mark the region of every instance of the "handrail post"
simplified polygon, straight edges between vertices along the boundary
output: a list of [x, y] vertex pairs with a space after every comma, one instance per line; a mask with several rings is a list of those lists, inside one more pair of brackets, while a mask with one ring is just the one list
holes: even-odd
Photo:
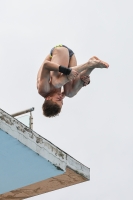
[[31, 111], [30, 113], [30, 118], [29, 122], [30, 122], [29, 126], [33, 131], [33, 116]]

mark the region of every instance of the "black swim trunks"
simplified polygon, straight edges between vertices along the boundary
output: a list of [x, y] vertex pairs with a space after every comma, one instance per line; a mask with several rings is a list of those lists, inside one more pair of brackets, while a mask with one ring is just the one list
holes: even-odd
[[64, 45], [60, 44], [61, 45], [58, 45], [52, 48], [50, 52], [50, 56], [52, 57], [52, 54], [55, 47], [64, 47], [68, 49], [69, 54], [69, 58], [71, 58], [74, 53], [71, 49]]

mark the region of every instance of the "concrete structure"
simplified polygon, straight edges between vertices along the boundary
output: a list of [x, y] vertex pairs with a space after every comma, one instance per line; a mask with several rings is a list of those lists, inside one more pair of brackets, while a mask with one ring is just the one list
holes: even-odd
[[76, 160], [44, 138], [19, 121], [0, 109], [0, 200], [8, 200], [15, 199], [19, 200], [24, 199], [44, 193], [69, 186], [86, 181], [90, 179], [90, 170], [82, 164]]

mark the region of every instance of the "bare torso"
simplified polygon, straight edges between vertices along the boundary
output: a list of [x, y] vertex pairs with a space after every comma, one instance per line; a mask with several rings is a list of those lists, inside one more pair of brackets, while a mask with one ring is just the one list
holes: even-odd
[[[50, 73], [45, 82], [45, 84], [46, 88], [48, 84], [48, 89], [44, 89], [46, 90], [42, 93], [40, 95], [45, 98], [46, 97], [47, 97], [49, 93], [53, 92], [57, 92], [55, 91], [60, 92], [61, 92], [61, 88], [55, 88], [52, 83], [52, 78], [54, 75], [52, 71], [50, 71]], [[39, 90], [39, 86], [41, 78], [41, 75], [43, 64], [39, 69], [37, 76], [37, 90]], [[62, 74], [58, 72], [58, 77]], [[63, 88], [62, 91], [63, 93]]]

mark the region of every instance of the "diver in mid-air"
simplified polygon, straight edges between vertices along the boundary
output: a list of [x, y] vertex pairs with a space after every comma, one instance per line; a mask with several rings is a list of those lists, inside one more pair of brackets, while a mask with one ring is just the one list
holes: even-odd
[[108, 68], [109, 64], [103, 61], [96, 57], [95, 56], [90, 58], [87, 62], [81, 65], [77, 65], [77, 63], [75, 55], [73, 51], [64, 45], [58, 45], [52, 49], [50, 53], [45, 59], [40, 68], [38, 72], [37, 79], [37, 86], [38, 92], [45, 100], [42, 107], [43, 111], [43, 114], [47, 117], [53, 117], [59, 114], [61, 110], [63, 103], [63, 99], [65, 96], [69, 97], [73, 97], [78, 93], [81, 88], [89, 84], [90, 82], [90, 78], [89, 76], [92, 71], [96, 68]]

